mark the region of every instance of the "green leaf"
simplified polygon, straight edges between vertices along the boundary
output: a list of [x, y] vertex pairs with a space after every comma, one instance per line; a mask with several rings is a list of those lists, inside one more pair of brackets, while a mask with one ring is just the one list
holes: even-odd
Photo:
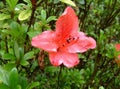
[[100, 86], [99, 89], [106, 89], [102, 86]]
[[20, 58], [20, 56], [18, 44], [16, 41], [14, 44], [14, 52], [17, 59], [18, 61]]
[[34, 51], [29, 51], [31, 52], [27, 52], [24, 56], [25, 61], [26, 60], [30, 59], [34, 57]]
[[19, 0], [6, 0], [6, 1], [9, 6], [11, 10], [14, 10], [16, 5], [18, 1]]
[[31, 15], [31, 10], [24, 10], [19, 14], [18, 19], [21, 21], [28, 19]]
[[41, 18], [42, 20], [46, 20], [46, 11], [45, 10], [41, 10]]
[[19, 47], [20, 59], [20, 60], [24, 59], [24, 48], [23, 47]]
[[16, 89], [22, 89], [20, 85], [17, 85]]
[[6, 0], [6, 1], [12, 11], [13, 7], [11, 0]]
[[28, 84], [27, 78], [23, 77], [25, 76], [20, 76], [19, 81], [20, 86], [21, 84], [21, 89], [26, 89], [26, 88]]
[[8, 75], [6, 71], [2, 69], [4, 68], [0, 67], [0, 81], [6, 85], [8, 85]]
[[[0, 20], [3, 20], [11, 18], [10, 17], [10, 15], [4, 14], [0, 14]], [[1, 19], [1, 17], [2, 17], [2, 18]]]
[[32, 4], [30, 0], [22, 0], [27, 3], [28, 6], [32, 7]]
[[60, 2], [60, 0], [54, 0], [54, 4], [56, 4]]
[[2, 55], [2, 59], [9, 60], [15, 60], [15, 56], [12, 54], [7, 53]]
[[18, 82], [18, 73], [16, 68], [14, 68], [10, 71], [9, 78], [9, 87], [12, 89], [19, 89], [17, 88]]
[[13, 37], [15, 38], [13, 39], [18, 39], [20, 34], [20, 30], [18, 29], [20, 29], [20, 25], [16, 22], [11, 22], [10, 25], [10, 29], [8, 33], [9, 34]]
[[84, 0], [80, 0], [78, 1], [80, 4], [84, 4], [86, 2]]
[[73, 1], [69, 0], [59, 0], [62, 2], [70, 5], [76, 7], [75, 3]]
[[27, 33], [29, 36], [31, 38], [41, 33], [39, 32], [41, 31], [36, 30], [34, 31], [30, 31]]
[[56, 71], [57, 73], [59, 70], [59, 68], [58, 67], [50, 66], [48, 67], [46, 67], [45, 70], [46, 73], [51, 73], [49, 74], [54, 75]]
[[4, 69], [7, 71], [9, 71], [15, 67], [16, 67], [16, 65], [13, 61], [13, 63], [9, 62], [10, 63], [5, 64]]
[[26, 66], [30, 63], [29, 62], [23, 59], [23, 60], [20, 61], [20, 63], [22, 66]]
[[53, 20], [56, 20], [56, 16], [51, 16], [47, 19], [47, 23], [48, 23]]
[[26, 89], [32, 89], [38, 86], [39, 86], [39, 82], [34, 82], [30, 84], [29, 84]]
[[10, 89], [8, 86], [2, 83], [1, 85], [0, 83], [0, 89]]

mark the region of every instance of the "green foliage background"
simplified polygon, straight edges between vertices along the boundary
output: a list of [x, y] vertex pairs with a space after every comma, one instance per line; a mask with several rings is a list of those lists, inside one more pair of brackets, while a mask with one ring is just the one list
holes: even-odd
[[[64, 0], [6, 0], [2, 0], [0, 3], [0, 89], [120, 89], [120, 69], [116, 62], [115, 64], [115, 59], [118, 55], [115, 49], [115, 44], [120, 42], [120, 0], [74, 0], [71, 2], [64, 2]], [[88, 35], [93, 37], [97, 41], [97, 45], [96, 49], [87, 51], [88, 52], [79, 55], [80, 61], [79, 65], [71, 69], [62, 66], [58, 67], [52, 66], [49, 61], [48, 54], [41, 50], [31, 47], [31, 38], [40, 33], [46, 30], [53, 29], [53, 31], [55, 27], [55, 23], [57, 19], [68, 5], [72, 5], [75, 10], [80, 22], [79, 26], [79, 30], [84, 32]], [[76, 4], [76, 7], [73, 6], [73, 2]], [[40, 57], [43, 56], [43, 59]]]

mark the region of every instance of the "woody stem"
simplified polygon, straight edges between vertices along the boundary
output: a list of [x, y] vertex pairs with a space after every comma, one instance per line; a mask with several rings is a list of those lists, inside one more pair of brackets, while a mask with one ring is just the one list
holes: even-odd
[[62, 71], [63, 65], [61, 65], [59, 70], [58, 77], [58, 82], [57, 89], [60, 89], [60, 86], [59, 88], [60, 84], [60, 76]]

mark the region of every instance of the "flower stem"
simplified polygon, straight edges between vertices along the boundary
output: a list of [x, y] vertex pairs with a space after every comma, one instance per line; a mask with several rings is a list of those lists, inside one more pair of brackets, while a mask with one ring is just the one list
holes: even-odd
[[60, 76], [62, 71], [63, 65], [61, 65], [59, 71], [58, 76], [58, 80], [57, 83], [58, 81], [57, 89], [60, 89]]

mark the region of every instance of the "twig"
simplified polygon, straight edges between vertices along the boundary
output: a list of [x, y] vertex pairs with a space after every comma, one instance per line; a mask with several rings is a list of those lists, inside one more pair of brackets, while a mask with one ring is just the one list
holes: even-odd
[[58, 82], [57, 89], [60, 89], [60, 76], [62, 71], [63, 65], [61, 65], [60, 68], [58, 75]]

